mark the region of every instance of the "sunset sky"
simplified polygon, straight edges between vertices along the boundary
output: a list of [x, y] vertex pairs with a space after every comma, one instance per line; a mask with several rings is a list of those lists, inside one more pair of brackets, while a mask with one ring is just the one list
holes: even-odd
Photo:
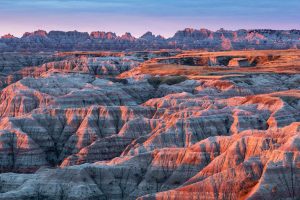
[[20, 36], [26, 31], [30, 32], [37, 29], [50, 30], [74, 30], [90, 32], [96, 30], [111, 31], [121, 35], [125, 32], [130, 32], [135, 36], [139, 36], [149, 30], [156, 34], [160, 34], [167, 37], [172, 36], [176, 31], [187, 27], [196, 28], [207, 28], [213, 30], [221, 28], [236, 30], [242, 28], [248, 29], [255, 28], [290, 29], [300, 29], [300, 0], [196, 0], [0, 0], [0, 36], [9, 33]]

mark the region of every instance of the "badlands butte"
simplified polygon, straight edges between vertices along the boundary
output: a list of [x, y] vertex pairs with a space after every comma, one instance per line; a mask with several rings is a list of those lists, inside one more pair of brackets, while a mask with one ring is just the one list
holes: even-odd
[[[32, 51], [41, 47], [35, 44], [47, 44], [51, 39], [48, 33], [39, 32], [37, 37], [26, 34], [27, 39], [16, 39], [11, 36], [3, 38], [6, 42], [3, 48], [18, 47], [15, 51], [3, 51], [0, 56], [0, 200], [115, 200], [119, 199], [130, 200], [134, 199], [143, 200], [224, 200], [247, 199], [300, 200], [300, 50], [296, 49], [300, 38], [293, 37], [299, 33], [295, 31], [285, 33], [294, 35], [289, 37], [288, 50], [249, 50], [237, 51], [232, 42], [223, 35], [219, 47], [233, 50], [212, 52], [201, 50], [181, 50], [177, 48], [170, 50], [116, 51], [51, 51]], [[255, 39], [254, 47], [272, 44], [256, 32], [252, 37], [261, 37]], [[272, 40], [277, 49], [286, 48], [280, 42], [276, 43]], [[33, 46], [26, 46], [21, 40], [29, 42]], [[131, 44], [135, 44], [139, 42], [135, 38]], [[274, 33], [278, 38], [280, 33]], [[196, 30], [184, 30], [190, 32]]]

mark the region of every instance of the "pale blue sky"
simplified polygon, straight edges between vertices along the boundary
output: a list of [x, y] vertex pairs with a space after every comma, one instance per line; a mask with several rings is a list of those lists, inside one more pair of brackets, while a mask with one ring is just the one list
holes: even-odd
[[7, 33], [11, 33], [19, 36], [26, 31], [32, 31], [37, 29], [52, 30], [72, 30], [85, 31], [89, 32], [95, 30], [112, 31], [121, 34], [125, 32], [130, 32], [137, 37], [149, 30], [157, 34], [161, 34], [168, 37], [173, 35], [176, 31], [187, 27], [196, 28], [205, 28], [216, 30], [222, 27], [226, 29], [255, 28], [292, 29], [300, 29], [300, 0], [196, 0], [0, 0], [0, 35]]

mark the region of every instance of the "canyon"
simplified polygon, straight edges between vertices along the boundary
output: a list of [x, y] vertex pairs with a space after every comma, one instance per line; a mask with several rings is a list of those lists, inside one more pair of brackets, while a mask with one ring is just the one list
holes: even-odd
[[[0, 41], [0, 200], [36, 199], [59, 200], [136, 199], [140, 200], [225, 199], [300, 199], [300, 49], [300, 31], [245, 30], [233, 31], [215, 31], [187, 29], [176, 33], [174, 37], [168, 39], [148, 33], [138, 39], [128, 33], [120, 37], [113, 33], [95, 32], [90, 34], [75, 32], [50, 32], [40, 31], [25, 34], [21, 39], [7, 34]], [[206, 49], [198, 50], [204, 45]]]

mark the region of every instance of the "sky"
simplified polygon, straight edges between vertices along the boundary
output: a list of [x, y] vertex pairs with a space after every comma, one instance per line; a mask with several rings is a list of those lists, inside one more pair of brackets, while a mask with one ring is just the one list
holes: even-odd
[[173, 36], [176, 31], [186, 28], [207, 28], [211, 30], [216, 30], [223, 28], [232, 30], [243, 29], [265, 28], [278, 29], [300, 29], [300, 0], [0, 0], [0, 35], [10, 33], [20, 37], [25, 32], [30, 32], [40, 29], [48, 31], [53, 30], [73, 31], [74, 30], [88, 32], [101, 30], [102, 31], [111, 31], [120, 35], [130, 31], [134, 36], [138, 37], [148, 31], [168, 37]]

